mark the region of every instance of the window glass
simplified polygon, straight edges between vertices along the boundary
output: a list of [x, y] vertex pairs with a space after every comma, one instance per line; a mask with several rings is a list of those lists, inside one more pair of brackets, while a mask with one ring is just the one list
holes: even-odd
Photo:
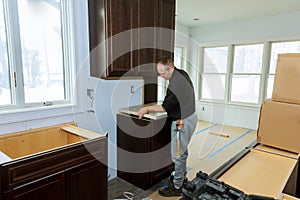
[[271, 56], [270, 64], [270, 68], [269, 73], [274, 74], [275, 74], [276, 67], [278, 54], [285, 53], [300, 53], [300, 41], [295, 41], [291, 42], [288, 42], [272, 43]]
[[4, 17], [3, 6], [3, 2], [4, 1], [0, 0], [0, 105], [12, 104], [11, 95], [9, 73], [8, 58], [7, 43], [6, 34], [6, 30]]
[[231, 98], [231, 101], [241, 102], [248, 103], [258, 103], [259, 96], [260, 80], [260, 75], [233, 75], [232, 78]]
[[65, 100], [64, 82], [63, 57], [61, 22], [60, 9], [60, 1], [50, 1], [38, 0], [30, 1], [18, 0], [18, 8], [19, 15], [20, 33], [22, 49], [23, 73], [24, 87], [25, 99], [25, 103], [41, 102], [46, 101]]
[[251, 45], [235, 46], [234, 55], [233, 73], [261, 73], [262, 66], [263, 48], [263, 44], [254, 44], [256, 45]]
[[267, 88], [267, 98], [271, 98], [272, 96], [274, 81], [274, 77], [276, 76], [272, 75], [269, 75], [268, 77], [268, 81], [267, 85], [268, 83]]
[[[184, 55], [184, 47], [176, 46], [174, 48], [174, 66], [180, 69], [184, 69], [183, 63], [185, 62], [183, 61]], [[158, 77], [157, 97], [158, 101], [163, 101], [165, 96], [167, 86], [167, 82], [164, 79], [159, 76]]]
[[183, 65], [182, 67], [183, 61], [183, 47], [181, 47], [175, 46], [174, 51], [174, 63], [175, 67], [182, 69], [183, 69]]
[[203, 72], [206, 73], [226, 73], [227, 71], [227, 61], [228, 51], [228, 47], [218, 47], [216, 48], [205, 48], [204, 51], [204, 65]]
[[202, 79], [202, 95], [201, 93], [202, 99], [209, 99], [220, 100], [224, 100], [225, 90], [225, 75], [215, 74], [203, 74]]

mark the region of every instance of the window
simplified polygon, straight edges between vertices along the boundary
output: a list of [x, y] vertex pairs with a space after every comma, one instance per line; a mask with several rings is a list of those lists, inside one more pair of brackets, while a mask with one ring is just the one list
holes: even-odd
[[292, 41], [290, 42], [280, 42], [272, 43], [271, 46], [271, 50], [270, 67], [268, 77], [267, 96], [267, 98], [271, 98], [273, 89], [273, 86], [276, 68], [278, 54], [285, 53], [300, 53], [300, 41]]
[[[200, 89], [201, 100], [205, 101], [210, 100], [217, 102], [222, 102], [234, 104], [260, 105], [265, 98], [271, 98], [276, 68], [278, 54], [283, 53], [300, 53], [300, 41], [271, 42], [267, 42], [265, 44], [258, 44], [230, 45], [222, 47], [203, 47], [203, 63], [201, 75]], [[268, 56], [263, 60], [264, 55], [269, 55], [270, 52], [270, 60], [266, 59]]]
[[184, 55], [184, 47], [176, 46], [175, 45], [174, 52], [174, 63], [175, 67], [182, 69], [184, 69], [184, 68], [183, 64], [184, 65], [183, 61]]
[[164, 100], [165, 92], [165, 80], [159, 76], [158, 75], [157, 81], [158, 79], [157, 88], [157, 97], [158, 101], [162, 101]]
[[0, 98], [0, 105], [11, 104], [11, 98], [10, 81], [8, 63], [8, 54], [7, 47], [6, 30], [5, 23], [3, 6], [3, 2], [1, 0], [0, 2]]
[[[174, 63], [175, 67], [179, 68], [180, 69], [184, 69], [184, 47], [180, 46], [175, 46], [174, 49]], [[158, 82], [157, 97], [158, 101], [163, 101], [166, 93], [167, 84], [165, 80], [159, 76], [158, 77]]]
[[231, 79], [231, 101], [237, 102], [248, 103], [255, 103], [255, 104], [259, 103], [260, 84], [260, 80], [262, 69], [263, 48], [263, 44], [256, 44], [252, 45], [245, 45], [235, 46], [234, 50], [233, 67], [233, 71]]
[[227, 65], [228, 47], [215, 47], [213, 48], [204, 48], [204, 59], [201, 89], [202, 87], [201, 94], [201, 98], [204, 99], [222, 100], [223, 102], [225, 99], [225, 84], [227, 69]]
[[0, 49], [1, 56], [0, 67], [0, 75], [1, 79], [0, 88], [0, 105], [7, 105], [20, 107], [35, 106], [42, 106], [44, 102], [52, 102], [53, 104], [70, 103], [71, 99], [70, 97], [72, 74], [71, 66], [73, 62], [72, 42], [71, 21], [70, 11], [71, 5], [68, 4], [73, 1], [61, 0], [53, 0], [49, 1], [39, 0], [32, 1], [28, 0], [0, 0], [1, 7], [0, 20], [0, 40], [1, 44]]

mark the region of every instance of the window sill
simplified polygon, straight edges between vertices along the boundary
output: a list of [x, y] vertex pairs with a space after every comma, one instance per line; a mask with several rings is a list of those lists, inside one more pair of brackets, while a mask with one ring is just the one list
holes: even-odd
[[5, 124], [28, 121], [47, 118], [55, 117], [60, 116], [73, 115], [74, 113], [74, 106], [71, 104], [64, 104], [62, 105], [57, 105], [38, 107], [31, 107], [19, 109], [13, 109], [0, 111], [0, 125]]
[[210, 101], [200, 100], [202, 101], [197, 101], [197, 103], [202, 104], [209, 105], [224, 106], [228, 108], [237, 108], [237, 109], [241, 108], [245, 109], [256, 110], [260, 108], [260, 105], [255, 104], [239, 103], [232, 103], [234, 102], [228, 103], [216, 101]]

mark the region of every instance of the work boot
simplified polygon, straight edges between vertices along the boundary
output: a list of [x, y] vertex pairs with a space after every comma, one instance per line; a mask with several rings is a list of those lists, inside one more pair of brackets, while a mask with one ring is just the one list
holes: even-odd
[[168, 177], [162, 181], [162, 185], [161, 188], [163, 188], [167, 187], [172, 183], [173, 183], [174, 176], [172, 175]]
[[180, 187], [180, 189], [176, 189], [173, 183], [170, 184], [170, 185], [164, 188], [159, 189], [159, 194], [164, 197], [182, 196], [182, 192]]

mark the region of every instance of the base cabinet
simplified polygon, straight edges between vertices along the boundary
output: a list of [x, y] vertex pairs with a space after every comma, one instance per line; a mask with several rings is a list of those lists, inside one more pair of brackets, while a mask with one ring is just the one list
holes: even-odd
[[170, 128], [171, 121], [166, 117], [157, 120], [139, 119], [136, 117], [123, 114], [117, 114], [117, 142], [118, 150], [117, 155], [118, 177], [119, 177], [129, 182], [142, 189], [147, 189], [170, 175], [173, 170], [173, 164], [171, 158], [171, 147], [170, 143], [171, 139]]
[[[94, 200], [107, 199], [107, 186], [106, 188], [107, 182], [107, 177], [105, 176], [107, 173], [107, 167], [101, 163], [97, 161], [90, 163], [76, 167], [73, 169], [69, 170], [65, 173], [66, 181], [66, 200], [81, 200], [85, 199], [90, 200]], [[92, 184], [86, 184], [90, 182]]]
[[61, 174], [54, 175], [44, 179], [27, 185], [19, 188], [13, 189], [9, 191], [4, 194], [4, 199], [11, 200], [9, 199], [20, 200], [29, 200], [34, 199], [39, 200], [37, 199], [50, 200], [64, 200], [65, 198], [65, 180], [64, 173], [59, 173]]
[[107, 136], [94, 133], [65, 124], [56, 126], [27, 131], [0, 136], [0, 149], [6, 160], [0, 163], [0, 200], [86, 200], [103, 200], [107, 199]]
[[14, 188], [4, 194], [4, 199], [27, 200], [41, 200], [39, 199], [48, 200], [81, 200], [85, 199], [92, 200], [106, 199], [107, 189], [107, 178], [105, 177], [106, 167], [102, 164], [97, 161], [88, 163], [77, 166], [69, 170], [50, 176], [38, 181], [20, 187]]

